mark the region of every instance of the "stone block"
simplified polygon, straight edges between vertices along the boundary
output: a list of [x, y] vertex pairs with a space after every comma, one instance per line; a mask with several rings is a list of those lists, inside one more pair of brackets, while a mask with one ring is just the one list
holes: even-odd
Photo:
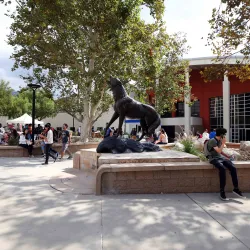
[[115, 190], [126, 189], [127, 187], [127, 181], [123, 180], [114, 180], [113, 187]]
[[163, 187], [162, 189], [162, 193], [180, 193], [181, 192], [180, 187], [174, 186], [170, 186], [166, 187]]
[[240, 150], [247, 151], [249, 151], [250, 149], [250, 141], [241, 141], [240, 144]]
[[127, 180], [128, 188], [129, 189], [143, 189], [144, 185], [144, 180], [129, 180], [128, 182]]
[[175, 179], [168, 179], [162, 180], [162, 186], [167, 188], [171, 188], [178, 187], [179, 185], [179, 179], [177, 178]]
[[193, 186], [187, 186], [183, 187], [178, 187], [177, 192], [180, 193], [192, 193], [197, 192], [197, 189]]
[[153, 178], [156, 179], [169, 179], [170, 177], [170, 171], [154, 171], [153, 174]]
[[203, 170], [199, 169], [195, 170], [189, 170], [187, 174], [188, 177], [203, 177]]
[[116, 173], [117, 180], [131, 180], [135, 179], [135, 172], [117, 172], [117, 175]]
[[240, 189], [244, 190], [243, 189], [249, 192], [250, 190], [250, 179], [247, 177], [239, 177], [239, 185]]
[[73, 168], [78, 169], [80, 169], [80, 152], [76, 152], [73, 157]]
[[136, 179], [140, 180], [141, 179], [145, 180], [146, 179], [153, 179], [153, 171], [143, 171], [141, 172], [136, 172]]
[[100, 166], [104, 164], [110, 164], [111, 163], [109, 159], [102, 159], [100, 160], [99, 158], [98, 163], [99, 167]]
[[210, 170], [203, 170], [203, 176], [205, 177], [209, 177], [214, 178], [218, 177], [218, 170], [216, 169], [212, 169]]
[[145, 189], [122, 189], [124, 190], [119, 190], [119, 194], [148, 194]]
[[237, 169], [237, 172], [238, 176], [247, 177], [248, 177], [249, 181], [250, 179], [250, 169]]
[[188, 177], [188, 171], [190, 170], [172, 170], [174, 171], [170, 171], [171, 178], [175, 179], [176, 178], [184, 177]]
[[196, 177], [195, 180], [195, 187], [198, 189], [205, 187], [207, 187], [211, 186], [211, 178], [207, 177]]
[[91, 169], [91, 164], [90, 160], [85, 158], [86, 159], [82, 159], [82, 161], [80, 165], [80, 169]]
[[219, 176], [218, 176], [214, 178], [211, 178], [210, 182], [211, 180], [211, 186], [215, 186], [218, 187], [219, 190], [220, 185], [219, 180]]
[[193, 178], [187, 178], [183, 177], [185, 178], [180, 178], [179, 181], [179, 187], [191, 187], [195, 186], [195, 178], [191, 177]]
[[148, 188], [152, 189], [161, 187], [162, 185], [162, 184], [161, 180], [144, 180], [143, 183], [143, 187], [147, 189]]
[[116, 173], [112, 173], [111, 172], [107, 173], [103, 173], [102, 178], [102, 189], [113, 189], [114, 185], [114, 181], [116, 180]]

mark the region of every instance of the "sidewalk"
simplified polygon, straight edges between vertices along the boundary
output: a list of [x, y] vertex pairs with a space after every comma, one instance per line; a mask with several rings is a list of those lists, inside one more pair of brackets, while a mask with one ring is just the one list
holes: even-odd
[[227, 195], [232, 198], [226, 202], [220, 201], [217, 194], [199, 194], [128, 195], [106, 196], [82, 195], [78, 194], [76, 189], [70, 189], [63, 193], [52, 188], [49, 184], [50, 179], [63, 173], [71, 172], [72, 160], [67, 160], [50, 164], [42, 167], [43, 158], [0, 158], [0, 250], [7, 250], [89, 250], [150, 250], [155, 249], [159, 250], [178, 249], [204, 250], [208, 249], [237, 250], [250, 249], [250, 194], [246, 194], [248, 199], [244, 200], [236, 198], [232, 193]]

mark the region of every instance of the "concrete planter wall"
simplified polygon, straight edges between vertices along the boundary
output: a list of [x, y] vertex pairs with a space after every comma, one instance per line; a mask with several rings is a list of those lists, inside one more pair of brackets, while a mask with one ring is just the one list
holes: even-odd
[[[0, 146], [0, 157], [28, 157], [28, 151], [25, 149], [19, 146]], [[69, 147], [69, 148], [73, 154], [74, 153], [82, 149], [95, 148], [96, 148], [99, 143], [97, 142], [79, 143], [80, 142], [76, 143], [72, 143]], [[42, 153], [41, 148], [40, 146], [34, 146], [33, 153], [33, 155], [39, 155]], [[54, 145], [53, 143], [53, 149], [54, 149], [58, 152], [60, 152], [62, 147], [62, 144], [55, 143]]]

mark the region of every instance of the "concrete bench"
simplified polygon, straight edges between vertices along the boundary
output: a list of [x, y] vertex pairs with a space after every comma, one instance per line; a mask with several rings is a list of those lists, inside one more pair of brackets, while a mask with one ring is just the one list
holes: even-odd
[[[28, 153], [27, 149], [25, 149], [19, 146], [14, 146], [0, 145], [0, 157], [28, 157]], [[72, 143], [69, 147], [70, 150], [73, 154], [81, 149], [96, 148], [98, 144], [97, 142], [88, 142], [86, 143]], [[42, 153], [40, 145], [35, 145], [33, 149], [33, 154], [35, 155], [39, 155]], [[59, 152], [61, 152], [62, 146], [62, 144], [60, 143], [54, 143], [52, 148]]]
[[[158, 163], [136, 163], [102, 164], [97, 171], [96, 182], [96, 195], [107, 194], [149, 194], [172, 193], [208, 192], [218, 192], [219, 188], [219, 181], [218, 170], [207, 162], [160, 162]], [[239, 185], [243, 192], [250, 192], [250, 162], [234, 162], [238, 171]], [[233, 189], [231, 177], [227, 172], [227, 180], [226, 191], [229, 191]]]

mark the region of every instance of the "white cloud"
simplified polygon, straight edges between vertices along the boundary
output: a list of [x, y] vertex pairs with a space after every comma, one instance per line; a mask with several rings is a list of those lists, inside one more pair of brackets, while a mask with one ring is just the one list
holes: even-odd
[[[208, 21], [211, 17], [212, 12], [212, 8], [219, 6], [220, 0], [167, 0], [165, 2], [166, 6], [165, 19], [167, 26], [167, 31], [171, 33], [178, 32], [183, 32], [187, 34], [188, 45], [192, 47], [188, 54], [184, 57], [197, 57], [212, 56], [211, 48], [205, 47], [207, 35], [209, 32], [209, 26]], [[0, 78], [10, 82], [12, 88], [16, 89], [20, 86], [25, 86], [25, 82], [17, 75], [25, 71], [20, 69], [20, 70], [13, 72], [11, 70], [13, 63], [9, 58], [13, 51], [13, 48], [6, 43], [7, 36], [10, 32], [9, 28], [11, 24], [12, 20], [4, 15], [9, 7], [13, 12], [16, 5], [12, 4], [7, 8], [0, 4], [0, 35], [1, 33], [0, 42]], [[144, 9], [142, 15], [142, 16], [148, 23], [152, 19], [147, 9]], [[205, 38], [202, 41], [201, 37]]]
[[178, 31], [186, 33], [187, 37], [187, 42], [191, 47], [190, 52], [184, 57], [198, 57], [211, 56], [213, 55], [210, 47], [205, 46], [208, 33], [209, 33], [210, 27], [208, 21], [211, 17], [212, 13], [212, 9], [219, 6], [221, 0], [208, 0], [210, 1], [192, 0], [188, 1], [184, 0], [168, 0], [166, 6], [165, 18], [167, 25], [167, 30], [171, 33], [178, 32]]
[[14, 90], [18, 90], [20, 88], [18, 87], [22, 87], [26, 86], [26, 84], [20, 77], [12, 75], [8, 75], [5, 69], [1, 68], [0, 69], [0, 80], [4, 80], [9, 82], [10, 83], [10, 87], [14, 89]]
[[[167, 28], [167, 32], [171, 33], [175, 33], [180, 32], [186, 33], [187, 43], [191, 48], [189, 52], [185, 57], [199, 57], [212, 56], [211, 48], [205, 46], [208, 33], [210, 28], [208, 21], [211, 17], [212, 13], [212, 9], [218, 7], [220, 3], [220, 0], [181, 0], [169, 0], [165, 1], [166, 11], [165, 9], [164, 19], [166, 22]], [[149, 13], [149, 9], [143, 8], [142, 14], [142, 18], [147, 22], [152, 22], [152, 18]]]

